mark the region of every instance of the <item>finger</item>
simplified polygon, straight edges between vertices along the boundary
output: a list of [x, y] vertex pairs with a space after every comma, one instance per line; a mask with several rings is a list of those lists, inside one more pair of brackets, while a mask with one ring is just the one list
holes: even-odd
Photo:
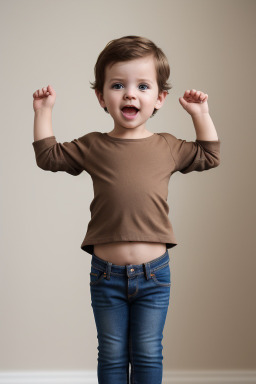
[[44, 87], [43, 90], [45, 96], [48, 96], [50, 94], [48, 90], [47, 91], [47, 87]]
[[54, 88], [50, 85], [48, 85], [47, 90], [48, 91], [50, 95], [54, 95], [55, 93]]
[[186, 90], [186, 92], [184, 94], [185, 97], [193, 97], [193, 90]]
[[191, 93], [191, 92], [188, 94], [184, 95], [184, 98], [193, 100], [194, 98], [194, 97]]
[[39, 96], [42, 97], [44, 96], [44, 88], [42, 88], [39, 93]]
[[48, 86], [48, 90], [52, 96], [53, 94], [54, 96], [55, 92], [54, 88], [50, 85]]
[[38, 98], [45, 96], [44, 95], [43, 89], [40, 90], [39, 88], [35, 93], [35, 97]]
[[195, 97], [200, 104], [204, 99], [205, 95], [203, 92], [198, 91], [195, 96]]
[[195, 94], [195, 100], [196, 98], [199, 102], [200, 100], [201, 92], [199, 91], [198, 90]]
[[193, 102], [195, 99], [196, 90], [194, 89], [192, 89], [188, 91], [187, 97], [189, 100], [189, 101]]
[[198, 102], [201, 103], [202, 103], [202, 102], [204, 98], [204, 94], [201, 92], [200, 91], [198, 98]]
[[191, 89], [193, 90], [190, 90], [189, 98], [194, 101], [197, 100], [198, 100], [199, 95], [198, 91], [195, 90], [195, 89]]

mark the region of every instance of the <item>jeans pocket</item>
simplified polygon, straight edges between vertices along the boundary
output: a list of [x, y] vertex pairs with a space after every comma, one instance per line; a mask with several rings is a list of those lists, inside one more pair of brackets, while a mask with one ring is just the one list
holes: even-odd
[[99, 284], [102, 279], [106, 276], [106, 273], [100, 270], [99, 270], [93, 266], [91, 266], [90, 279], [90, 284], [91, 286]]
[[169, 261], [168, 263], [160, 267], [156, 270], [152, 272], [152, 279], [156, 285], [161, 286], [165, 286], [170, 287], [171, 285], [171, 274], [170, 270]]

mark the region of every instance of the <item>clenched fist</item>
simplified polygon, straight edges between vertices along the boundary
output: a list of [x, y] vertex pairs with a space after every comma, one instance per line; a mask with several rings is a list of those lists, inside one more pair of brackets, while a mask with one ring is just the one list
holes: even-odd
[[186, 90], [183, 96], [179, 98], [180, 103], [182, 106], [191, 116], [196, 115], [200, 115], [209, 113], [209, 109], [207, 101], [208, 99], [208, 94], [205, 93], [201, 91], [197, 91], [194, 89], [190, 90]]
[[33, 108], [35, 112], [40, 109], [52, 109], [54, 105], [56, 98], [56, 93], [52, 86], [48, 84], [48, 86], [41, 89], [39, 89], [33, 93]]

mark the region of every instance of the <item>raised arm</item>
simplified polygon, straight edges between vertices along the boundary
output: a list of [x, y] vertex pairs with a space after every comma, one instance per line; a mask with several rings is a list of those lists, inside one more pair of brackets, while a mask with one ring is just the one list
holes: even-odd
[[86, 170], [87, 156], [90, 143], [89, 142], [89, 134], [83, 136], [70, 142], [59, 143], [57, 142], [52, 129], [52, 111], [56, 97], [56, 93], [50, 85], [49, 86], [36, 91], [33, 95], [33, 107], [35, 112], [34, 123], [34, 141], [32, 144], [35, 152], [37, 164], [41, 169], [54, 172], [63, 171], [75, 176], [79, 175], [84, 170]]
[[208, 141], [218, 141], [217, 133], [214, 125], [209, 113], [209, 108], [207, 100], [208, 100], [208, 94], [202, 93], [204, 92], [193, 90], [186, 90], [183, 97], [179, 98], [180, 103], [185, 110], [190, 114], [193, 121], [194, 127], [196, 132], [197, 140]]
[[56, 98], [56, 93], [54, 89], [49, 84], [48, 86], [38, 90], [33, 93], [33, 108], [35, 113], [34, 118], [34, 141], [36, 141], [54, 135], [52, 127], [52, 111]]
[[187, 142], [186, 140], [178, 139], [169, 133], [166, 137], [175, 163], [175, 171], [179, 171], [184, 174], [193, 171], [202, 171], [217, 167], [220, 163], [220, 141], [218, 138], [216, 130], [212, 120], [209, 114], [209, 109], [207, 101], [208, 99], [208, 95], [200, 91], [193, 90], [185, 91], [184, 96], [179, 99], [180, 103], [185, 110], [191, 115], [196, 133], [196, 141]]

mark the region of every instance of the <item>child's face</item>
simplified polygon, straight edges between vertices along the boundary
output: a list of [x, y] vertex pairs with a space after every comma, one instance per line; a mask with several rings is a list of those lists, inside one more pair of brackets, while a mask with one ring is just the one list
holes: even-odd
[[[110, 69], [109, 65], [106, 69], [103, 95], [96, 90], [96, 94], [102, 107], [107, 107], [108, 111], [114, 120], [116, 130], [134, 128], [145, 128], [145, 124], [152, 114], [155, 108], [160, 109], [164, 102], [167, 92], [165, 91], [159, 94], [156, 73], [155, 65], [152, 55], [146, 57], [137, 59], [130, 61], [115, 63]], [[126, 109], [122, 109], [128, 105], [132, 105], [140, 111], [136, 111], [134, 108]]]

